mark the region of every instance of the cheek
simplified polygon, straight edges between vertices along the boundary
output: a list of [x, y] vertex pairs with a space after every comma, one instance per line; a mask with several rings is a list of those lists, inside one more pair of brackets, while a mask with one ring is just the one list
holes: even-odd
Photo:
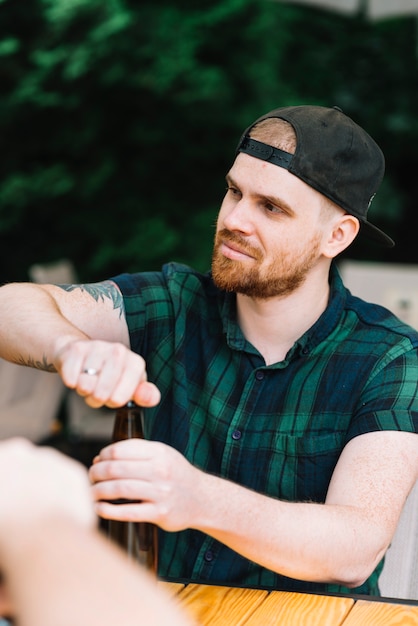
[[260, 243], [265, 252], [265, 255], [271, 258], [280, 257], [286, 252], [295, 248], [295, 241], [290, 237], [288, 233], [284, 233], [283, 231], [275, 232], [271, 228], [270, 231], [264, 233], [264, 234], [260, 239]]
[[220, 207], [217, 220], [218, 224], [222, 224], [232, 210], [233, 210], [234, 204], [232, 201], [228, 196], [228, 194], [226, 194], [223, 199]]
[[313, 244], [313, 240], [312, 233], [305, 232], [301, 232], [299, 228], [289, 230], [281, 230], [277, 232], [266, 232], [260, 242], [261, 246], [264, 251], [265, 262], [273, 269], [283, 268], [283, 263], [297, 263], [307, 255], [312, 250]]
[[218, 231], [224, 226], [222, 226], [224, 218], [227, 213], [227, 203], [226, 198], [224, 198], [220, 207], [217, 218], [216, 223], [216, 231]]

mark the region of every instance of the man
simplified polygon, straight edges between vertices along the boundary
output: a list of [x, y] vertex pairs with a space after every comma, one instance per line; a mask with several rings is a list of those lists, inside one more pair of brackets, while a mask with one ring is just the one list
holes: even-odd
[[[0, 312], [7, 335], [0, 338], [0, 355], [11, 360], [58, 371], [67, 385], [77, 390], [90, 406], [119, 406], [132, 399], [146, 408], [146, 430], [151, 441], [123, 441], [101, 450], [90, 471], [97, 513], [105, 518], [151, 521], [160, 525], [159, 575], [281, 589], [377, 593], [380, 563], [394, 533], [405, 499], [418, 477], [417, 333], [380, 307], [357, 300], [343, 286], [333, 261], [362, 232], [389, 246], [394, 242], [368, 221], [366, 212], [383, 176], [384, 159], [373, 139], [337, 108], [298, 106], [278, 109], [262, 117], [244, 133], [227, 178], [227, 191], [218, 216], [211, 274], [203, 275], [178, 264], [168, 264], [161, 272], [125, 275], [94, 285], [59, 286], [11, 285], [3, 287]], [[141, 502], [122, 505], [108, 503], [120, 497]]]
[[81, 624], [92, 626], [112, 626], [117, 623], [126, 626], [156, 625], [192, 626], [190, 622], [166, 594], [158, 588], [150, 576], [129, 561], [123, 553], [104, 539], [97, 530], [87, 473], [82, 465], [54, 450], [34, 446], [27, 441], [18, 438], [0, 442], [0, 468], [3, 476], [8, 476], [0, 482], [0, 570], [2, 574], [0, 589], [0, 616], [13, 616], [13, 622], [22, 626], [49, 626]]

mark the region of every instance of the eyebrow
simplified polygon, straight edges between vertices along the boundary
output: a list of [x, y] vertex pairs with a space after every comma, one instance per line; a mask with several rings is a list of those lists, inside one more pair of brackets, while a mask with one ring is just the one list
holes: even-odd
[[[295, 212], [293, 208], [286, 202], [284, 200], [274, 196], [261, 194], [252, 194], [263, 200], [271, 203], [285, 210], [290, 216], [294, 216]], [[227, 183], [238, 189], [241, 187], [232, 177], [228, 172], [225, 178]]]

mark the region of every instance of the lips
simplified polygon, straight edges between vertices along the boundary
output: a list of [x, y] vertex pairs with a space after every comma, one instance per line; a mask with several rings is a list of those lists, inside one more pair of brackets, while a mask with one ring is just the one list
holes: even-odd
[[255, 258], [253, 254], [245, 247], [241, 246], [235, 242], [234, 242], [224, 238], [220, 240], [219, 247], [220, 252], [225, 256], [229, 258], [237, 260], [244, 259]]
[[229, 248], [235, 252], [243, 254], [248, 255], [248, 254], [247, 250], [241, 247], [235, 243], [228, 240], [224, 240], [222, 243]]

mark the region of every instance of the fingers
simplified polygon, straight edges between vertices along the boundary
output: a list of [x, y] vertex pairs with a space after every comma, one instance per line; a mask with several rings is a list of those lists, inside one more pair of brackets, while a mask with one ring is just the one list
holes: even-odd
[[[92, 495], [95, 502], [95, 511], [100, 517], [129, 521], [146, 521], [155, 523], [162, 528], [169, 531], [182, 530], [189, 526], [193, 510], [200, 510], [199, 471], [195, 468], [175, 449], [161, 442], [136, 439], [129, 439], [112, 444], [101, 450], [89, 471], [89, 476], [92, 483]], [[129, 503], [117, 504], [113, 501], [122, 500], [130, 500]]]
[[144, 460], [148, 462], [152, 457], [151, 449], [158, 449], [166, 445], [158, 442], [150, 442], [146, 440], [137, 438], [131, 438], [112, 443], [102, 448], [96, 458], [98, 461], [113, 460]]
[[142, 521], [154, 522], [158, 521], [158, 508], [154, 503], [145, 501], [134, 504], [113, 504], [103, 501], [95, 503], [95, 511], [98, 516], [105, 519], [111, 519], [121, 521]]
[[153, 383], [149, 382], [143, 382], [138, 385], [132, 398], [138, 405], [146, 407], [151, 407], [156, 406], [160, 402], [161, 398], [161, 394], [158, 388]]
[[111, 444], [102, 449], [98, 455], [94, 458], [93, 463], [88, 472], [90, 481], [93, 484], [98, 482], [123, 478], [133, 478], [146, 479], [150, 474], [155, 476], [158, 471], [153, 465], [157, 464], [155, 450], [159, 448], [162, 444], [134, 438]]
[[[89, 471], [89, 477], [92, 484], [91, 490], [95, 505], [96, 514], [105, 518], [129, 521], [137, 521], [143, 519], [151, 519], [143, 515], [156, 515], [156, 508], [155, 501], [160, 491], [160, 484], [153, 482], [158, 471], [153, 471], [154, 463], [154, 455], [152, 451], [156, 446], [148, 441], [133, 439], [115, 443], [103, 449], [95, 459]], [[151, 512], [143, 509], [145, 504], [153, 505]], [[128, 503], [116, 503], [124, 500]]]
[[108, 481], [98, 483], [92, 487], [92, 495], [96, 503], [104, 501], [115, 507], [123, 506], [120, 502], [126, 501], [131, 504], [137, 504], [146, 501], [151, 501], [155, 499], [155, 492], [151, 482], [143, 481], [137, 478], [133, 479], [124, 478], [124, 479]]
[[90, 407], [97, 408], [105, 405], [111, 408], [122, 406], [132, 399], [139, 405], [147, 407], [155, 406], [160, 400], [160, 392], [154, 384], [147, 381], [146, 369], [144, 359], [139, 355], [134, 353], [122, 344], [110, 342], [87, 340], [77, 340], [66, 345], [57, 357], [59, 371], [64, 382], [67, 386], [76, 390], [85, 400]]

